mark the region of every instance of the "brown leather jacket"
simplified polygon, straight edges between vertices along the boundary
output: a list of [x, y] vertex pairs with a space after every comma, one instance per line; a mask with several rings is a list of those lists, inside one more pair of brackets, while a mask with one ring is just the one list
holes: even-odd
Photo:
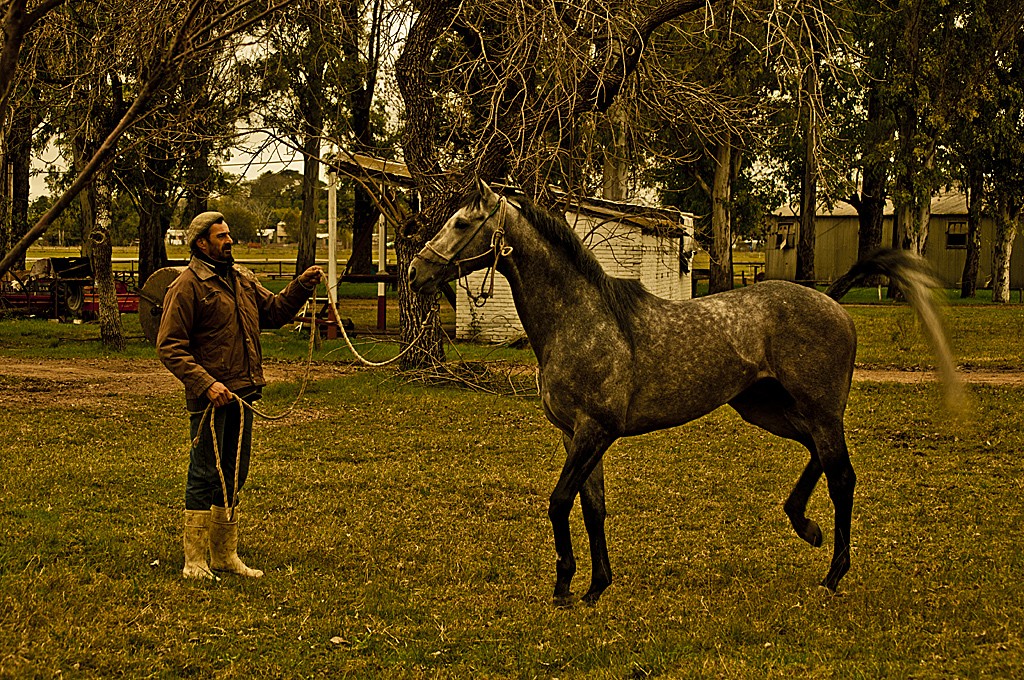
[[260, 328], [279, 328], [289, 321], [311, 294], [296, 278], [280, 294], [275, 295], [260, 285], [254, 274], [236, 265], [232, 265], [233, 288], [204, 261], [194, 256], [189, 265], [167, 289], [157, 340], [157, 353], [162, 362], [184, 385], [188, 401], [204, 397], [207, 389], [218, 381], [234, 392], [267, 384], [263, 375]]

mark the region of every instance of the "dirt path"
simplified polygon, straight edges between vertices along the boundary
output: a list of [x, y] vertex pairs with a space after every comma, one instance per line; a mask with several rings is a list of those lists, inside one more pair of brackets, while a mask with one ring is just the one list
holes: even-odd
[[[0, 357], [0, 404], [16, 401], [46, 399], [65, 402], [81, 402], [98, 401], [129, 395], [143, 396], [178, 394], [182, 389], [180, 384], [156, 359], [16, 359]], [[910, 384], [932, 382], [936, 378], [932, 372], [870, 369], [855, 371], [854, 380]], [[975, 384], [1024, 386], [1024, 371], [965, 371], [961, 373], [966, 382]], [[304, 364], [269, 363], [264, 367], [268, 382], [301, 380]], [[318, 364], [314, 369], [314, 379], [343, 375], [359, 369], [337, 364]]]
[[[29, 360], [0, 357], [0, 404], [39, 398], [62, 402], [88, 402], [132, 395], [141, 397], [184, 393], [181, 384], [155, 359], [37, 359]], [[301, 380], [305, 370], [305, 364], [266, 363], [263, 371], [268, 382]], [[313, 379], [347, 374], [356, 369], [345, 365], [325, 364], [315, 366]]]

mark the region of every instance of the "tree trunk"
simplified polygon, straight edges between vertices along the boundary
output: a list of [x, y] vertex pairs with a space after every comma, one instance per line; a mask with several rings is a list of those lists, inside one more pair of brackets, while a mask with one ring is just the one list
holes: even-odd
[[966, 254], [961, 284], [961, 298], [975, 298], [979, 273], [981, 242], [980, 229], [983, 185], [983, 173], [976, 167], [971, 167], [968, 171], [967, 201], [968, 205]]
[[800, 234], [797, 248], [795, 277], [796, 281], [813, 287], [816, 279], [815, 266], [817, 189], [818, 169], [816, 151], [818, 135], [817, 119], [810, 99], [817, 90], [817, 79], [813, 63], [806, 73], [804, 80], [804, 88], [808, 102], [803, 108], [804, 129], [804, 162], [801, 192]]
[[[10, 179], [11, 167], [4, 146], [6, 141], [0, 133], [0, 257], [7, 254], [14, 242], [11, 236], [11, 196], [13, 192]], [[16, 268], [22, 269], [24, 265], [20, 265]], [[18, 262], [23, 262], [23, 255]]]
[[356, 182], [354, 190], [352, 251], [346, 269], [349, 272], [357, 274], [374, 274], [372, 264], [373, 236], [380, 213], [367, 191], [360, 183]]
[[[372, 259], [372, 239], [380, 213], [367, 190], [360, 182], [354, 182], [354, 190], [352, 251], [346, 270], [358, 274], [373, 274]], [[364, 86], [356, 87], [350, 98], [353, 132], [356, 139], [356, 150], [372, 154], [373, 146], [373, 137], [371, 111], [375, 78]]]
[[712, 241], [710, 253], [710, 270], [709, 293], [715, 293], [733, 289], [731, 216], [732, 143], [728, 140], [717, 144], [715, 148], [715, 170], [712, 191]]
[[1005, 196], [1001, 195], [997, 199], [997, 204], [995, 214], [996, 229], [993, 246], [992, 287], [992, 301], [998, 303], [1005, 303], [1010, 301], [1010, 266], [1013, 242], [1016, 236], [1017, 224]]
[[435, 296], [424, 296], [410, 290], [407, 272], [413, 258], [425, 241], [422, 237], [416, 238], [425, 232], [428, 218], [424, 212], [412, 216], [411, 221], [420, 223], [416, 225], [408, 225], [401, 232], [414, 234], [413, 238], [396, 237], [395, 247], [398, 264], [398, 283], [401, 335], [403, 348], [413, 342], [420, 334], [428, 315], [434, 314], [434, 321], [429, 324], [415, 347], [403, 356], [399, 363], [401, 370], [411, 370], [431, 366], [444, 360], [443, 334], [436, 314], [439, 307], [439, 298]]
[[[171, 192], [171, 183], [169, 179], [173, 172], [177, 162], [169, 148], [157, 140], [147, 144], [142, 156], [143, 161], [139, 169], [139, 191], [137, 199], [137, 206], [139, 217], [138, 234], [139, 246], [138, 250], [139, 268], [137, 284], [141, 287], [153, 272], [168, 265], [165, 241], [166, 233], [170, 227], [173, 214], [173, 206], [169, 196]], [[188, 215], [189, 220], [194, 216]]]
[[928, 233], [928, 224], [930, 217], [930, 196], [925, 197], [915, 196], [912, 200], [898, 203], [895, 207], [894, 224], [894, 247], [905, 249], [923, 257], [925, 251]]
[[[30, 182], [31, 140], [33, 122], [31, 112], [24, 110], [14, 111], [11, 128], [8, 135], [8, 155], [5, 163], [7, 174], [4, 182], [0, 200], [6, 221], [6, 229], [0, 229], [3, 236], [0, 240], [0, 254], [5, 254], [13, 245], [24, 237], [28, 230], [28, 215]], [[25, 252], [12, 264], [15, 269], [25, 269]], [[4, 218], [0, 218], [0, 222], [5, 222]], [[5, 174], [0, 170], [0, 177]]]
[[112, 268], [112, 247], [109, 230], [110, 220], [110, 199], [109, 188], [104, 181], [105, 177], [100, 177], [97, 183], [97, 213], [94, 228], [90, 235], [91, 247], [91, 260], [98, 297], [98, 317], [103, 348], [118, 352], [125, 350], [125, 339], [117, 301], [117, 295]]
[[[882, 247], [883, 236], [885, 197], [887, 177], [885, 168], [882, 165], [866, 168], [860, 196], [855, 199], [854, 205], [858, 213], [858, 260], [865, 259], [872, 253]], [[884, 277], [872, 276], [864, 279], [863, 286], [880, 286]]]
[[[435, 148], [436, 128], [440, 119], [430, 68], [435, 42], [449, 27], [459, 9], [458, 4], [436, 0], [422, 4], [419, 14], [410, 29], [402, 52], [396, 61], [395, 76], [406, 110], [406, 123], [402, 143], [407, 163], [413, 175], [418, 178], [436, 178], [442, 175]], [[437, 307], [436, 299], [413, 293], [409, 288], [406, 273], [414, 255], [443, 223], [431, 224], [431, 219], [441, 216], [449, 205], [457, 205], [456, 197], [446, 194], [443, 186], [435, 181], [418, 181], [423, 210], [400, 229], [396, 237], [396, 254], [398, 259], [400, 316], [403, 341], [408, 342], [417, 335], [429, 312]], [[439, 322], [435, 316], [418, 348], [405, 355], [399, 365], [405, 370], [444, 361], [444, 355]]]
[[930, 213], [931, 196], [929, 192], [919, 196], [915, 219], [916, 230], [913, 235], [911, 242], [911, 247], [914, 252], [922, 257], [926, 256], [927, 250], [931, 211]]
[[857, 204], [857, 221], [859, 229], [857, 233], [857, 259], [862, 259], [882, 247], [882, 238], [886, 215], [886, 184], [885, 169], [878, 173], [871, 173], [877, 176], [872, 176], [865, 172], [863, 185], [860, 198]]
[[171, 216], [165, 193], [153, 193], [147, 189], [140, 197], [139, 212], [139, 260], [138, 285], [141, 287], [149, 277], [157, 270], [167, 266], [168, 262], [165, 241], [166, 234], [170, 226]]
[[[78, 195], [79, 209], [80, 251], [82, 256], [91, 258], [92, 242], [91, 235], [96, 226], [97, 197], [96, 192], [97, 180], [94, 175], [94, 180], [85, 186]], [[84, 141], [78, 140], [72, 140], [75, 168], [78, 169], [83, 167], [89, 154]]]
[[[884, 211], [887, 192], [888, 174], [888, 162], [880, 160], [865, 161], [862, 185], [860, 195], [854, 204], [857, 210], [859, 223], [858, 242], [858, 259], [863, 259], [881, 247], [883, 238]], [[869, 93], [867, 119], [869, 129], [874, 130], [881, 128], [882, 110], [881, 98], [876, 86], [872, 85]], [[892, 140], [890, 132], [873, 141], [876, 147], [870, 156], [874, 158], [881, 156], [875, 150]]]
[[308, 268], [314, 265], [316, 260], [316, 236], [318, 224], [318, 210], [320, 163], [320, 141], [319, 132], [310, 130], [303, 141], [303, 164], [302, 207], [298, 238], [298, 248], [296, 260], [296, 275], [300, 274]]
[[610, 140], [604, 150], [602, 198], [614, 201], [623, 201], [627, 198], [628, 162], [628, 151], [626, 137], [626, 126], [625, 113], [621, 104], [616, 104], [609, 110], [608, 119]]

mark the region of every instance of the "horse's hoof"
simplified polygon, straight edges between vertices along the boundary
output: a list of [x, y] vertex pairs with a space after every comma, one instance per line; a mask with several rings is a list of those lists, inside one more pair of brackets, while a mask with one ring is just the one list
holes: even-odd
[[552, 603], [555, 608], [562, 609], [570, 609], [574, 607], [575, 603], [575, 599], [572, 592], [564, 595], [557, 595], [553, 596]]
[[832, 568], [823, 580], [822, 580], [820, 585], [828, 590], [833, 594], [837, 591], [838, 585], [840, 581], [849, 569], [849, 566]]
[[800, 536], [811, 545], [816, 548], [821, 547], [823, 540], [822, 533], [817, 523], [812, 520], [807, 520], [807, 524]]
[[581, 599], [582, 604], [589, 606], [595, 606], [598, 602], [600, 598], [602, 593], [600, 592], [589, 592], [584, 595]]

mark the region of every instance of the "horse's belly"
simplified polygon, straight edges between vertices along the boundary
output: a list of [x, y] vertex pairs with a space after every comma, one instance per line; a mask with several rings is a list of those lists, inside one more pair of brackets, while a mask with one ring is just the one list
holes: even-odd
[[742, 390], [736, 389], [723, 390], [714, 388], [705, 390], [692, 386], [682, 390], [645, 390], [630, 405], [625, 434], [634, 435], [677, 426], [698, 419], [725, 404]]

